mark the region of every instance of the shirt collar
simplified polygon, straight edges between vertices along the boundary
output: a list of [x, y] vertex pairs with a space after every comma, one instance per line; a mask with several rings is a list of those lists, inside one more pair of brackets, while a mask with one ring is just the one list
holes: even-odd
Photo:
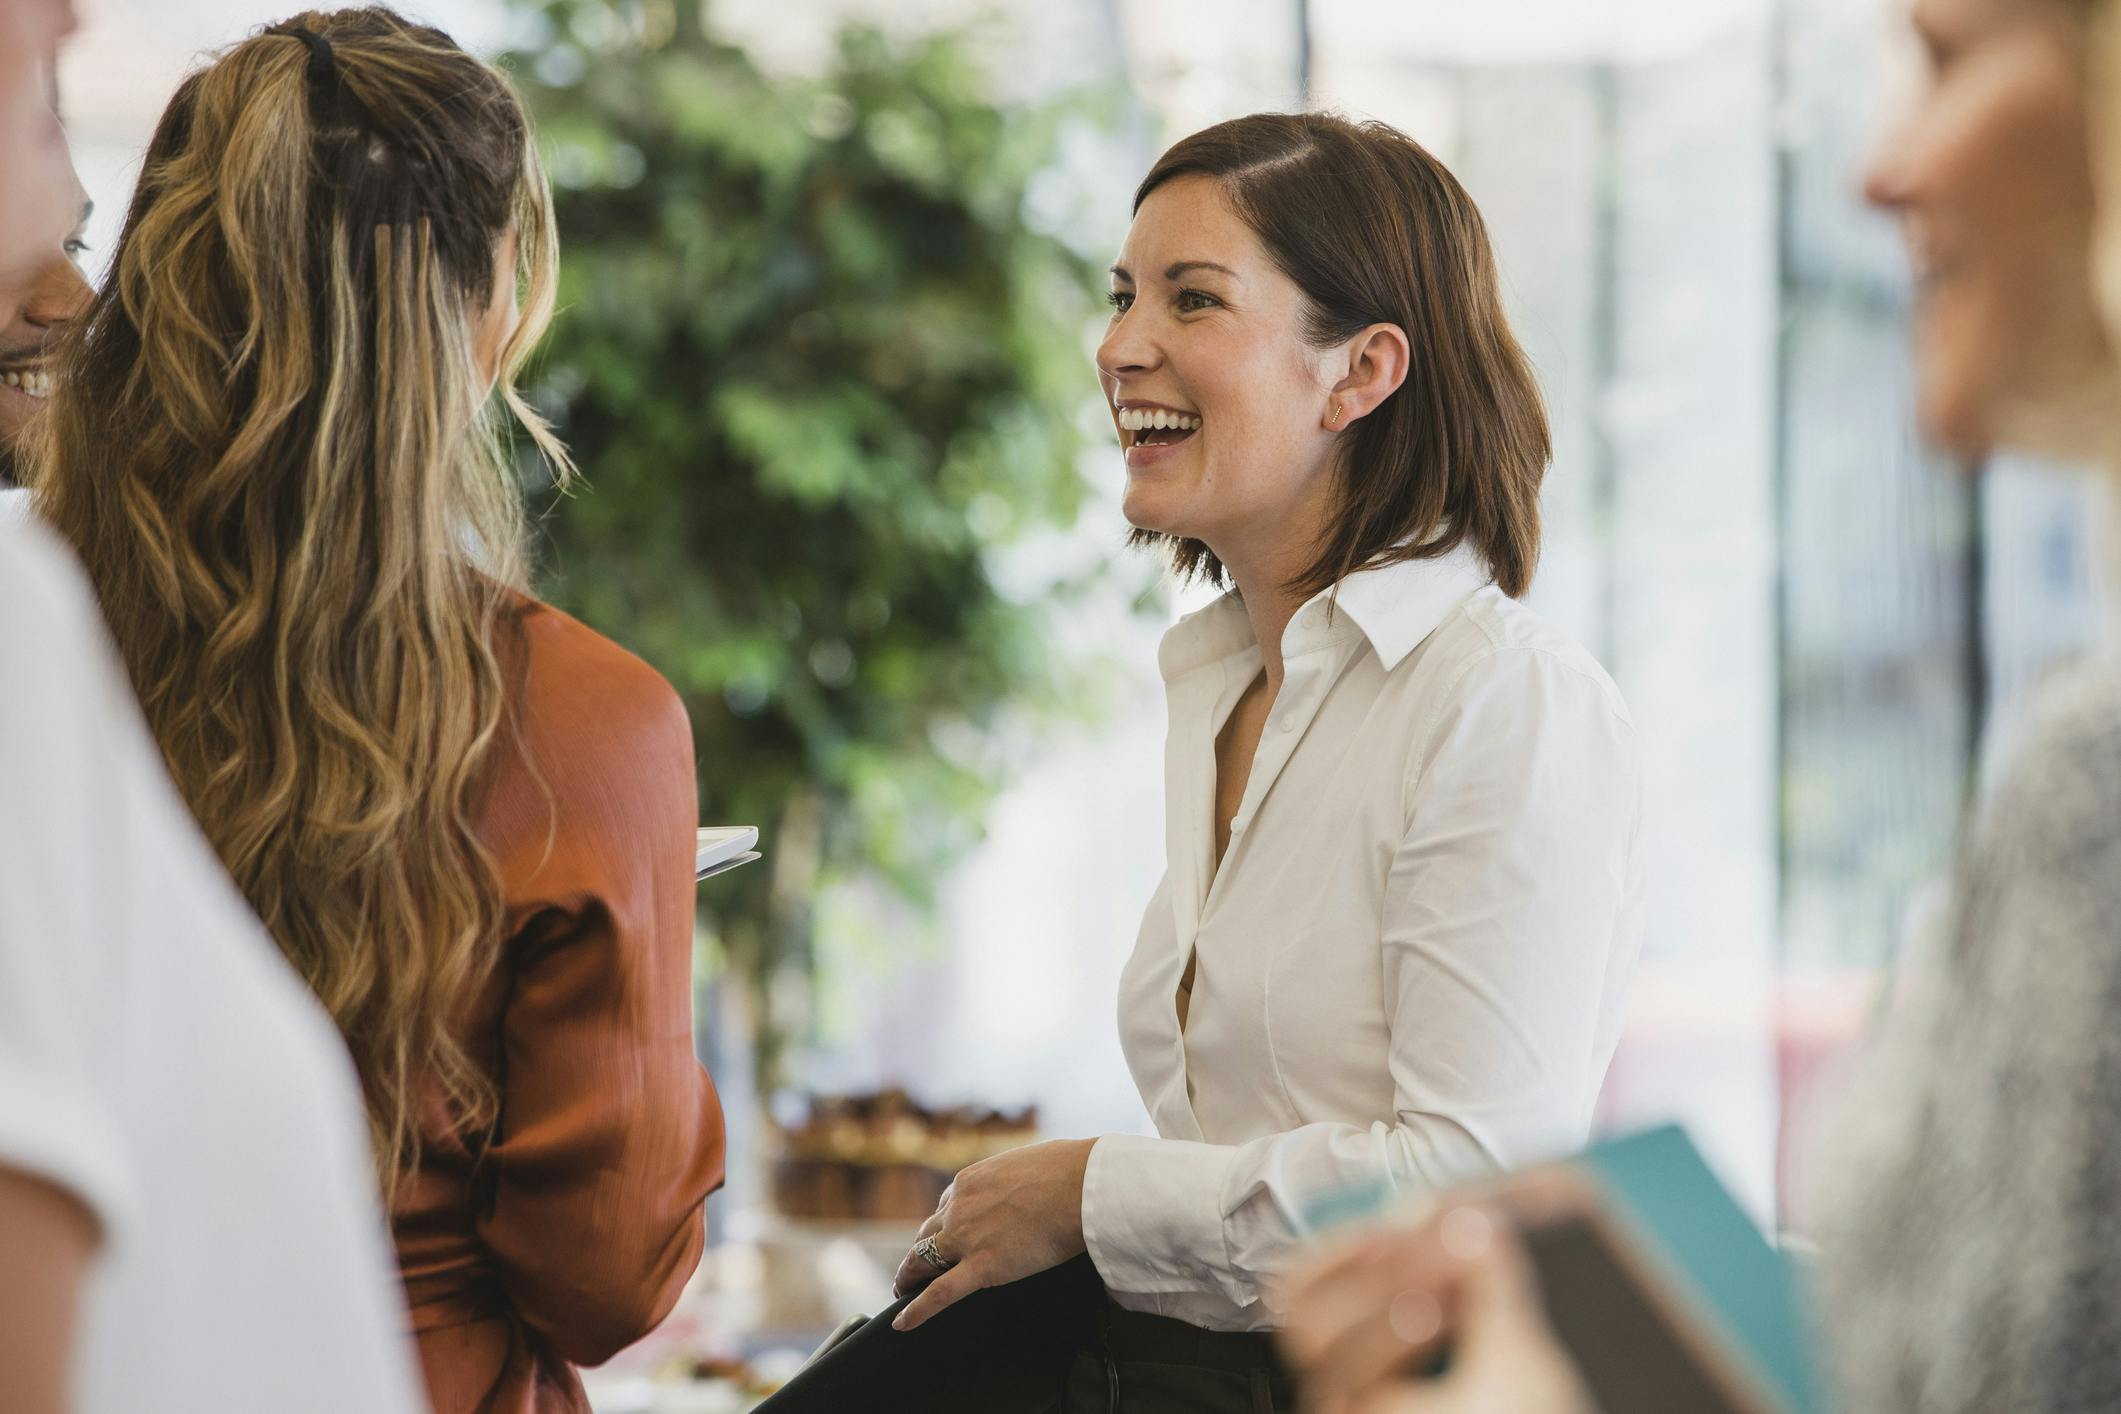
[[1159, 650], [1159, 667], [1166, 682], [1175, 681], [1196, 670], [1231, 657], [1246, 650], [1257, 649], [1251, 623], [1234, 588], [1207, 605], [1179, 619], [1163, 636]]
[[[1468, 597], [1493, 580], [1481, 554], [1465, 543], [1439, 558], [1407, 560], [1355, 572], [1308, 602], [1291, 621], [1284, 644], [1285, 656], [1298, 649], [1301, 636], [1322, 631], [1325, 602], [1332, 596], [1337, 615], [1344, 615], [1368, 640], [1386, 671], [1392, 670]], [[1162, 638], [1158, 664], [1167, 682], [1256, 647], [1250, 620], [1234, 590], [1177, 622]]]
[[1482, 555], [1467, 543], [1463, 543], [1439, 558], [1406, 560], [1351, 574], [1337, 585], [1337, 609], [1347, 614], [1367, 637], [1388, 672], [1424, 641], [1453, 610], [1493, 579]]

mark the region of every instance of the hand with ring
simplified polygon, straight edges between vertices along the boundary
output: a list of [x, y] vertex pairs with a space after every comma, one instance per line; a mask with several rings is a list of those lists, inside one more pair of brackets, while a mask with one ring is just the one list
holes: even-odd
[[975, 1290], [1013, 1282], [1059, 1265], [1085, 1250], [1081, 1214], [1083, 1180], [1093, 1140], [1047, 1142], [1005, 1152], [965, 1168], [945, 1192], [937, 1210], [922, 1225], [894, 1280], [894, 1294], [913, 1297], [892, 1324], [908, 1331]]
[[922, 1288], [955, 1265], [954, 1259], [944, 1255], [938, 1239], [945, 1221], [955, 1188], [954, 1183], [946, 1187], [933, 1214], [924, 1221], [911, 1248], [898, 1269], [893, 1282], [893, 1296], [902, 1298]]

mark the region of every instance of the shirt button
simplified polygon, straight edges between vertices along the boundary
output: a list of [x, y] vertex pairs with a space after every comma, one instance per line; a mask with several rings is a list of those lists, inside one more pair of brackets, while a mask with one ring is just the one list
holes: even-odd
[[1230, 831], [1233, 836], [1242, 833], [1246, 825], [1246, 821], [1241, 818], [1233, 819], [1230, 827]]
[[1296, 722], [1293, 715], [1284, 715], [1280, 720], [1280, 730], [1286, 733], [1295, 730]]

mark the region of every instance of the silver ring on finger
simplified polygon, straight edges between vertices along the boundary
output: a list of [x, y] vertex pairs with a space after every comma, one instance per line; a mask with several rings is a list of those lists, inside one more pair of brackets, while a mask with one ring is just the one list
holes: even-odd
[[930, 1235], [919, 1239], [913, 1246], [912, 1252], [938, 1271], [947, 1271], [956, 1264], [943, 1256], [938, 1249], [934, 1235]]

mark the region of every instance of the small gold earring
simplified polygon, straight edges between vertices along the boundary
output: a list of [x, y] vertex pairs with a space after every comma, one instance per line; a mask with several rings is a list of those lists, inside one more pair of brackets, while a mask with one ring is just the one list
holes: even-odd
[[1340, 404], [1337, 403], [1333, 405], [1331, 416], [1329, 418], [1329, 426], [1336, 426], [1341, 415], [1342, 409]]

